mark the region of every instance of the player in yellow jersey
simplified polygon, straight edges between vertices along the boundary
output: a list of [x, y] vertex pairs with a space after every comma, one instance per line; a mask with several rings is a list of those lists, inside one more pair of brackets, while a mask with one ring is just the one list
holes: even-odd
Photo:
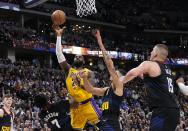
[[99, 117], [101, 116], [101, 112], [95, 102], [91, 93], [87, 92], [84, 88], [83, 83], [83, 79], [79, 77], [78, 72], [82, 71], [83, 70], [87, 72], [89, 77], [90, 76], [91, 72], [91, 71], [85, 68], [83, 68], [84, 61], [84, 57], [80, 55], [76, 55], [74, 59], [73, 67], [70, 66], [67, 62], [62, 52], [61, 40], [61, 36], [63, 32], [63, 28], [62, 30], [61, 28], [56, 26], [54, 29], [57, 36], [56, 47], [56, 54], [58, 61], [59, 64], [62, 70], [65, 72], [66, 76], [66, 81], [67, 89], [69, 93], [79, 104], [78, 108], [74, 109], [70, 109], [71, 117], [71, 124], [74, 129], [78, 130], [82, 130], [87, 122], [93, 125], [96, 125], [99, 121]]

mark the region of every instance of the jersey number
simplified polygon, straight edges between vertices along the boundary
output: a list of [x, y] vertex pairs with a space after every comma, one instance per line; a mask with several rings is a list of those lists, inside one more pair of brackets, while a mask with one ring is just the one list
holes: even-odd
[[77, 86], [81, 87], [80, 86], [80, 81], [82, 80], [78, 77], [76, 76], [72, 78], [72, 84], [73, 88]]
[[102, 110], [106, 110], [109, 109], [109, 102], [104, 102], [102, 105]]
[[2, 130], [0, 131], [10, 131], [10, 127], [8, 127], [2, 126]]
[[55, 120], [51, 121], [52, 124], [58, 126], [56, 127], [61, 128], [57, 120], [58, 119], [53, 119]]
[[168, 77], [167, 76], [168, 85], [168, 89], [170, 93], [174, 93], [174, 87], [173, 89], [172, 79]]

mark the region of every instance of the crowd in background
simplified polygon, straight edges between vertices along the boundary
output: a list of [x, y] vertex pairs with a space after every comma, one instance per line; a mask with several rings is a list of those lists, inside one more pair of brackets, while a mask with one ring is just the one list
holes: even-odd
[[[167, 1], [159, 0], [153, 0], [149, 1], [145, 0], [134, 0], [130, 1], [116, 0], [113, 1], [107, 0], [100, 1], [96, 0], [97, 15], [94, 15], [86, 17], [86, 19], [95, 20], [99, 20], [105, 22], [113, 23], [121, 25], [130, 26], [136, 26], [141, 28], [150, 29], [178, 29], [185, 30], [185, 27], [180, 23], [184, 23], [188, 21], [188, 19], [183, 15], [178, 15], [178, 13], [174, 13], [178, 10], [181, 14], [184, 14], [187, 10], [186, 5], [188, 4], [185, 0], [184, 2], [180, 1], [175, 1], [171, 0]], [[36, 10], [42, 12], [52, 13], [54, 10], [63, 8], [68, 16], [77, 17], [76, 12], [76, 3], [75, 1], [65, 0], [49, 0], [46, 4], [51, 4], [52, 6], [39, 5], [33, 8], [32, 9], [32, 10]], [[0, 0], [3, 2], [15, 3], [21, 5], [22, 8], [26, 8], [23, 5], [23, 0]]]
[[[96, 6], [98, 11], [96, 15], [89, 16], [84, 19], [94, 20], [118, 24], [119, 25], [123, 25], [126, 31], [125, 36], [121, 37], [122, 33], [118, 34], [113, 38], [109, 36], [103, 38], [107, 40], [108, 49], [116, 49], [122, 51], [129, 51], [134, 53], [141, 52], [147, 52], [149, 47], [143, 47], [143, 45], [148, 45], [162, 42], [165, 44], [176, 45], [176, 49], [173, 50], [176, 52], [181, 49], [183, 51], [176, 53], [172, 53], [174, 57], [182, 57], [186, 55], [188, 42], [188, 37], [185, 35], [181, 35], [181, 33], [177, 33], [177, 36], [168, 38], [168, 34], [162, 34], [167, 36], [163, 37], [159, 31], [156, 35], [161, 35], [161, 37], [155, 38], [152, 36], [146, 36], [142, 34], [143, 32], [147, 33], [147, 29], [161, 30], [162, 31], [167, 30], [171, 32], [176, 31], [182, 32], [187, 30], [187, 24], [188, 20], [186, 14], [188, 2], [177, 1], [169, 0], [170, 1], [154, 0], [149, 1], [143, 0], [135, 0], [129, 1], [117, 0], [113, 1], [108, 0], [96, 1]], [[76, 17], [76, 2], [68, 0], [49, 0], [43, 4], [36, 6], [30, 10], [36, 10], [42, 12], [52, 13], [54, 10], [61, 9], [65, 11], [67, 16]], [[47, 32], [46, 36], [34, 34], [32, 40], [28, 40], [24, 36], [22, 41], [20, 40], [14, 40], [14, 45], [18, 47], [41, 48], [48, 49], [50, 43], [54, 43], [54, 39], [48, 40], [51, 33]], [[72, 28], [68, 27], [67, 37], [64, 39], [67, 40], [67, 44], [88, 47], [92, 47], [92, 49], [95, 49], [96, 45], [92, 38], [87, 34], [79, 34], [72, 32]], [[14, 3], [19, 3], [14, 0], [0, 0], [0, 1]], [[143, 44], [138, 47], [140, 48], [134, 48], [138, 46], [136, 44], [132, 48], [132, 43]], [[23, 6], [20, 7], [25, 8], [23, 5], [23, 0], [20, 0], [19, 4]], [[34, 18], [30, 24], [30, 27], [36, 19]], [[149, 31], [148, 34], [153, 33]], [[39, 32], [42, 30], [36, 30]], [[43, 41], [43, 44], [40, 43]], [[45, 23], [48, 21], [44, 21]]]
[[[36, 29], [32, 29], [28, 27], [22, 28], [20, 23], [9, 19], [4, 19], [4, 18], [0, 20], [0, 45], [2, 46], [20, 48], [36, 49], [49, 50], [52, 46], [54, 49], [55, 45], [55, 41], [56, 41], [54, 34], [49, 36], [50, 33], [48, 34], [43, 35], [38, 33]], [[139, 44], [136, 42], [139, 38], [135, 37], [134, 39], [129, 38], [125, 39], [121, 38], [121, 36], [117, 37], [108, 37], [108, 36], [104, 34], [103, 41], [107, 50], [122, 52], [125, 52], [138, 54], [138, 58], [141, 60], [145, 60], [149, 54], [152, 48], [152, 45], [145, 45]], [[91, 31], [87, 31], [83, 29], [77, 30], [79, 28], [75, 26], [68, 26], [65, 30], [65, 32], [62, 38], [64, 44], [66, 45], [73, 46], [84, 47], [88, 48], [92, 50], [99, 50], [99, 48], [97, 45], [96, 40], [94, 36], [92, 36]], [[178, 51], [180, 47], [176, 47], [171, 49], [171, 51], [172, 51], [170, 55], [174, 58], [179, 57], [177, 58], [186, 57], [186, 49], [181, 49], [181, 52]]]
[[[19, 60], [13, 63], [8, 59], [0, 59], [0, 101], [1, 101], [3, 93], [11, 93], [14, 101], [13, 108], [15, 115], [14, 125], [17, 131], [33, 131], [50, 131], [46, 123], [42, 123], [38, 115], [40, 110], [34, 106], [33, 101], [34, 96], [39, 93], [47, 95], [52, 103], [62, 99], [66, 99], [67, 90], [66, 89], [64, 73], [59, 70], [60, 69], [47, 68], [36, 61], [23, 61]], [[128, 30], [135, 31], [145, 29], [178, 29], [185, 30], [183, 23], [188, 22], [184, 17], [173, 14], [169, 14], [162, 11], [167, 11], [180, 10], [181, 5], [177, 2], [172, 0], [160, 2], [160, 0], [154, 0], [148, 1], [144, 0], [122, 1], [118, 0], [114, 1], [108, 0], [97, 2], [98, 15], [88, 17], [89, 19], [96, 20], [118, 24], [126, 26]], [[124, 91], [124, 100], [121, 107], [120, 124], [123, 129], [133, 131], [147, 131], [149, 127], [149, 121], [151, 113], [146, 102], [145, 93], [145, 89], [141, 80], [137, 79], [127, 84]], [[37, 33], [37, 29], [32, 29], [29, 27], [22, 27], [19, 21], [1, 18], [0, 21], [0, 46], [2, 45], [7, 47], [24, 48], [38, 48], [48, 50], [55, 42], [54, 35], [50, 40], [46, 38], [50, 35], [44, 34], [45, 30], [44, 30], [43, 35]], [[107, 49], [111, 50], [142, 54], [140, 55], [145, 57], [141, 59], [146, 59], [151, 49], [150, 44], [144, 37], [143, 39], [140, 34], [135, 36], [131, 34], [126, 36], [126, 39], [118, 35], [118, 38], [112, 38], [107, 35], [104, 35], [104, 42]], [[77, 46], [90, 48], [97, 51], [98, 47], [95, 38], [88, 32], [83, 30], [75, 31], [72, 26], [68, 26], [63, 37], [64, 44], [72, 46]], [[180, 131], [188, 129], [188, 102], [186, 97], [179, 93], [178, 97], [181, 110], [181, 116], [177, 131]], [[108, 86], [109, 75], [106, 69], [99, 68], [97, 64], [89, 67], [91, 70], [95, 71], [95, 75], [94, 84], [99, 87], [103, 87]], [[75, 16], [75, 9], [68, 8], [70, 7], [75, 7], [75, 1], [64, 0], [64, 4], [61, 0], [52, 0], [48, 3], [66, 5], [67, 7], [66, 12], [68, 16]], [[180, 53], [179, 48], [172, 53], [176, 57], [187, 56], [187, 52], [184, 47], [183, 47]], [[55, 10], [53, 9], [46, 8], [42, 5], [31, 9], [50, 13]], [[23, 4], [21, 0], [0, 0], [2, 2], [8, 2], [18, 4], [22, 3]], [[97, 103], [101, 105], [101, 98], [96, 96]], [[146, 46], [140, 45], [136, 43], [142, 43], [149, 44]], [[187, 47], [187, 41], [182, 45]], [[181, 8], [181, 11], [185, 10], [187, 7], [185, 8]], [[121, 10], [121, 6], [123, 6], [123, 10]]]
[[0, 32], [1, 44], [5, 46], [11, 47], [24, 48], [44, 48], [45, 46], [44, 41], [41, 36], [37, 35], [36, 34], [36, 30], [30, 29], [29, 27], [27, 28], [22, 28], [20, 23], [12, 20], [4, 19], [4, 18], [0, 20]]
[[[13, 109], [15, 114], [14, 125], [17, 131], [25, 130], [23, 131], [40, 131], [51, 131], [47, 127], [46, 123], [41, 122], [38, 114], [40, 110], [33, 104], [33, 99], [35, 95], [40, 93], [45, 94], [49, 98], [52, 103], [56, 102], [61, 99], [66, 99], [67, 89], [66, 91], [65, 77], [63, 72], [58, 69], [46, 68], [37, 61], [36, 60], [30, 61], [21, 61], [19, 60], [13, 63], [8, 59], [0, 59], [0, 87], [1, 99], [3, 93], [8, 93], [12, 94], [14, 102], [13, 103]], [[120, 124], [124, 131], [128, 130], [133, 131], [147, 131], [149, 128], [149, 121], [151, 113], [146, 102], [145, 89], [141, 80], [142, 79], [135, 79], [135, 80], [125, 85], [124, 94], [124, 100], [121, 107]], [[95, 76], [94, 83], [97, 87], [102, 87], [109, 86], [109, 75], [106, 68], [100, 68], [93, 66], [88, 67], [95, 72]], [[178, 96], [181, 109], [181, 116], [177, 131], [180, 131], [184, 129], [188, 129], [188, 120], [187, 116], [188, 108], [187, 98], [180, 94]], [[96, 96], [96, 100], [99, 105], [101, 105], [101, 98]]]
[[[0, 20], [0, 36], [1, 40], [0, 41], [0, 45], [2, 45], [8, 47], [23, 48], [34, 49], [38, 49], [49, 50], [50, 47], [55, 47], [54, 45], [56, 40], [54, 36], [51, 36], [51, 41], [47, 41], [47, 36], [40, 35], [35, 32], [38, 32], [34, 29], [26, 28], [22, 28], [20, 24], [21, 23], [10, 21], [12, 20], [7, 19], [4, 19]], [[73, 31], [71, 26], [66, 29], [64, 34], [62, 38], [64, 44], [66, 45], [73, 46], [84, 47], [88, 48], [92, 50], [99, 50], [99, 48], [97, 45], [96, 40], [94, 36], [93, 37], [90, 30], [89, 34], [88, 32], [80, 31], [82, 32], [77, 31]], [[139, 48], [135, 48], [136, 45], [132, 44], [128, 44], [127, 42], [118, 42], [113, 39], [103, 38], [104, 42], [107, 49], [107, 50], [123, 52], [136, 53], [140, 55], [140, 57], [143, 56], [147, 56], [150, 50], [150, 47], [144, 46], [143, 48], [140, 44]]]

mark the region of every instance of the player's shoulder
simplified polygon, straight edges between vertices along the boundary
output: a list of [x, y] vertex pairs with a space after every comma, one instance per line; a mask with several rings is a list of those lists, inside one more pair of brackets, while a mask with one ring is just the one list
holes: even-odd
[[147, 61], [143, 61], [141, 64], [145, 66], [150, 66], [158, 64], [156, 61], [152, 61], [146, 60]]
[[0, 117], [3, 117], [4, 113], [4, 111], [1, 107], [0, 109]]
[[0, 112], [4, 112], [3, 108], [0, 108]]
[[151, 61], [143, 61], [140, 65], [140, 66], [145, 67], [153, 64], [152, 63]]

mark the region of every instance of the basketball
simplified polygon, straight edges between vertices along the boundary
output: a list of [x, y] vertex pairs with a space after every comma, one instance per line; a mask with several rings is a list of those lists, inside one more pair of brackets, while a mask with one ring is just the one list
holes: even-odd
[[61, 25], [65, 23], [66, 19], [66, 13], [65, 15], [64, 11], [60, 10], [57, 10], [53, 12], [51, 16], [52, 21], [54, 25]]

